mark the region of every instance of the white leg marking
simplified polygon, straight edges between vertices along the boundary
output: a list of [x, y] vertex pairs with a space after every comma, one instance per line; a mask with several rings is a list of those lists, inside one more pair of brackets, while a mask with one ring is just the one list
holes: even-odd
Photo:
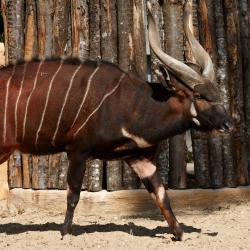
[[55, 79], [59, 72], [62, 67], [63, 63], [63, 62], [62, 60], [57, 70], [53, 76], [49, 84], [48, 92], [47, 93], [46, 100], [44, 108], [41, 119], [40, 124], [39, 126], [36, 134], [35, 145], [37, 148], [38, 137], [39, 139], [39, 134], [41, 130], [43, 125], [44, 119], [48, 104], [49, 99], [52, 86]]
[[125, 73], [123, 73], [118, 83], [117, 84], [111, 91], [104, 95], [100, 103], [93, 112], [89, 115], [85, 121], [78, 129], [75, 133], [74, 136], [75, 137], [86, 124], [89, 120], [100, 108], [105, 100], [117, 90], [120, 85], [122, 81], [125, 76]]
[[150, 177], [154, 174], [155, 174], [156, 170], [156, 166], [150, 161], [146, 159], [142, 160], [139, 161], [139, 162], [132, 165], [132, 167], [141, 179], [149, 178]]
[[146, 148], [152, 146], [152, 144], [151, 144], [144, 139], [135, 135], [134, 135], [130, 133], [124, 128], [122, 128], [121, 131], [124, 137], [131, 139], [136, 143], [139, 148]]
[[11, 75], [8, 80], [6, 86], [6, 94], [5, 101], [4, 116], [3, 133], [3, 142], [5, 145], [6, 141], [6, 135], [7, 119], [7, 113], [8, 103], [9, 93], [9, 89], [10, 83], [12, 79], [15, 72], [16, 66], [15, 64], [14, 67], [13, 67]]
[[157, 197], [159, 198], [160, 202], [162, 202], [163, 204], [165, 195], [165, 190], [164, 186], [160, 186], [157, 190]]
[[66, 103], [68, 99], [69, 94], [71, 89], [76, 75], [82, 66], [83, 65], [79, 65], [73, 74], [71, 78], [69, 86], [67, 90], [63, 105], [57, 122], [57, 126], [52, 139], [52, 145], [55, 146], [55, 141], [59, 128], [62, 116]]
[[24, 65], [23, 76], [21, 82], [19, 91], [17, 99], [15, 106], [15, 140], [17, 140], [17, 110], [19, 102], [20, 97], [22, 92], [24, 80], [26, 72], [27, 64], [29, 63], [25, 63]]
[[74, 126], [77, 119], [84, 104], [88, 93], [90, 88], [91, 82], [93, 78], [99, 69], [100, 67], [99, 65], [93, 72], [90, 76], [88, 80], [86, 91], [81, 104], [76, 115], [71, 127], [72, 128]]
[[27, 115], [28, 108], [31, 97], [36, 87], [37, 83], [38, 75], [40, 71], [40, 69], [42, 65], [44, 62], [45, 61], [41, 61], [39, 64], [36, 75], [34, 81], [33, 88], [28, 97], [25, 110], [23, 125], [23, 131], [22, 140], [24, 140], [25, 134], [26, 125]]

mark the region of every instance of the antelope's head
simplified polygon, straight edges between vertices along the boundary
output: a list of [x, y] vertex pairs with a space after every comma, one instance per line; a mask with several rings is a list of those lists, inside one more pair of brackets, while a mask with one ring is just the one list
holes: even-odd
[[216, 129], [224, 131], [228, 131], [232, 129], [232, 124], [228, 113], [222, 103], [219, 92], [215, 85], [215, 73], [212, 61], [209, 55], [195, 38], [190, 30], [189, 26], [192, 10], [188, 0], [184, 7], [184, 28], [185, 34], [192, 51], [194, 58], [201, 69], [199, 73], [187, 65], [166, 54], [161, 48], [160, 43], [160, 38], [152, 12], [152, 7], [150, 1], [147, 2], [148, 12], [148, 23], [149, 21], [148, 29], [150, 46], [158, 58], [163, 64], [165, 68], [173, 74], [186, 87], [191, 90], [192, 94], [190, 109], [190, 119], [199, 127], [204, 130], [209, 130]]

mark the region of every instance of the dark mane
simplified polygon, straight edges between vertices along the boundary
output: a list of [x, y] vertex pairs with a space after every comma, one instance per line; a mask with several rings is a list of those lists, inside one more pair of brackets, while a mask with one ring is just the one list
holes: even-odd
[[[45, 58], [44, 61], [47, 62], [57, 62], [63, 60], [65, 64], [66, 63], [74, 65], [79, 65], [82, 63], [91, 65], [96, 66], [101, 63], [115, 67], [121, 70], [118, 65], [108, 61], [104, 60], [97, 59], [97, 60], [88, 59], [86, 60], [81, 60], [80, 58], [74, 57], [70, 57], [64, 58], [53, 56], [54, 57]], [[39, 62], [43, 60], [44, 59], [40, 59], [37, 57], [35, 57], [30, 60], [26, 61], [23, 59], [18, 60], [16, 63], [11, 63], [7, 65], [2, 67], [2, 69], [7, 69], [12, 67], [16, 65], [22, 65], [27, 62]]]
[[159, 83], [157, 83], [147, 82], [147, 83], [150, 87], [152, 90], [152, 98], [158, 101], [163, 102], [167, 101], [175, 92], [170, 90], [169, 90], [165, 87]]

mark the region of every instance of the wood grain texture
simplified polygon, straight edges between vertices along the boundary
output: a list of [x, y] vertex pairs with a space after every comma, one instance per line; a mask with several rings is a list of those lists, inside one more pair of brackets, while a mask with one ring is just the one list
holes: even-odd
[[[160, 215], [160, 211], [156, 207], [150, 195], [144, 190], [130, 190], [128, 191], [120, 191], [112, 192], [102, 191], [94, 193], [90, 193], [86, 191], [81, 192], [80, 200], [76, 209], [76, 213], [83, 215], [105, 216], [109, 215], [116, 216], [141, 216]], [[173, 190], [169, 190], [168, 194], [170, 198], [173, 209], [178, 213], [185, 213], [187, 207], [193, 208], [191, 210], [210, 209], [216, 209], [222, 206], [226, 206], [229, 204], [250, 201], [250, 188], [246, 187], [241, 187], [232, 189], [228, 188], [218, 189], [217, 190], [211, 189]], [[63, 212], [66, 208], [66, 191], [58, 191], [54, 190], [40, 191], [18, 189], [14, 189], [9, 192], [8, 199], [9, 205], [13, 205], [18, 208], [25, 209], [36, 206], [36, 207], [48, 210], [48, 211], [55, 210]], [[56, 205], [54, 202], [56, 199]]]

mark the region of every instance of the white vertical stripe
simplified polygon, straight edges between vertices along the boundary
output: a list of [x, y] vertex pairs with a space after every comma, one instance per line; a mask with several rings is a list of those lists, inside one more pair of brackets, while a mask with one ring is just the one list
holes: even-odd
[[62, 68], [63, 62], [62, 60], [60, 64], [60, 65], [52, 78], [49, 84], [49, 86], [47, 94], [46, 101], [42, 115], [39, 127], [36, 134], [35, 145], [37, 148], [37, 143], [39, 136], [39, 134], [41, 130], [44, 120], [45, 115], [47, 108], [49, 99], [52, 86], [53, 83], [61, 68]]
[[26, 125], [27, 115], [28, 108], [31, 97], [36, 87], [37, 83], [38, 75], [40, 71], [40, 69], [42, 65], [44, 62], [45, 61], [41, 61], [39, 64], [36, 75], [34, 81], [33, 88], [30, 93], [27, 100], [25, 111], [23, 125], [23, 131], [22, 140], [24, 140], [25, 134]]
[[4, 116], [3, 133], [3, 141], [4, 145], [6, 141], [6, 135], [7, 119], [7, 113], [8, 103], [9, 93], [9, 89], [10, 83], [12, 79], [15, 72], [16, 66], [17, 65], [14, 65], [12, 71], [11, 75], [8, 80], [6, 86], [6, 94], [5, 101]]
[[59, 128], [63, 112], [68, 99], [69, 94], [71, 89], [76, 75], [82, 66], [81, 63], [76, 69], [73, 74], [70, 80], [70, 83], [67, 90], [66, 95], [64, 99], [63, 105], [61, 110], [60, 113], [57, 123], [57, 126], [52, 139], [52, 145], [55, 146], [55, 141]]
[[118, 83], [117, 84], [111, 91], [104, 95], [100, 103], [96, 108], [87, 118], [84, 123], [80, 126], [76, 132], [75, 132], [73, 137], [75, 138], [75, 137], [80, 131], [85, 126], [89, 120], [100, 108], [106, 99], [116, 91], [120, 85], [122, 81], [125, 76], [125, 73], [123, 73]]
[[74, 126], [77, 119], [84, 104], [88, 93], [90, 88], [91, 82], [93, 78], [99, 69], [100, 67], [99, 65], [90, 76], [88, 80], [87, 86], [84, 97], [83, 98], [82, 102], [80, 106], [73, 122], [71, 128]]
[[23, 76], [21, 82], [19, 91], [17, 99], [15, 106], [15, 140], [17, 140], [17, 110], [19, 102], [20, 97], [22, 92], [24, 80], [26, 72], [27, 64], [29, 63], [25, 63], [24, 65]]

